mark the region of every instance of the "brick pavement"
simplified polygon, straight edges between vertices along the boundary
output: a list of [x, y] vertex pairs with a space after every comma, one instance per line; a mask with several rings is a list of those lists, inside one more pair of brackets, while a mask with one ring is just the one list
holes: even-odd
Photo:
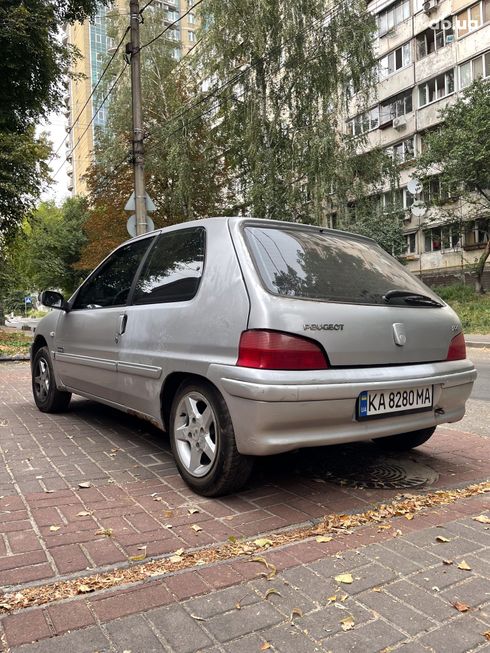
[[[361, 488], [342, 478], [335, 461], [343, 457], [386, 463], [386, 458], [367, 444], [316, 450], [262, 460], [248, 488], [235, 496], [211, 501], [192, 494], [178, 476], [164, 434], [134, 418], [78, 398], [68, 414], [55, 416], [38, 413], [31, 400], [29, 367], [25, 364], [3, 364], [0, 368], [0, 442], [3, 464], [0, 469], [0, 585], [9, 589], [128, 565], [128, 557], [141, 553], [140, 546], [146, 546], [148, 557], [222, 542], [230, 536], [247, 537], [316, 520], [327, 513], [356, 511], [400, 493], [398, 488]], [[217, 589], [242, 583], [268, 621], [263, 626], [277, 651], [330, 650], [321, 637], [300, 633], [284, 619], [268, 623], [282, 614], [275, 595], [263, 605], [253, 565], [238, 560], [157, 579], [134, 587], [21, 612], [4, 618], [5, 639], [14, 650], [23, 643], [76, 629], [65, 647], [83, 651], [110, 650], [115, 651], [186, 650], [187, 644], [167, 640], [169, 618], [189, 623], [187, 598], [198, 595], [221, 596]], [[357, 554], [373, 561], [357, 594], [346, 601], [359, 616], [359, 624], [350, 632], [337, 634], [339, 623], [326, 637], [336, 637], [334, 651], [351, 650], [365, 652], [355, 638], [369, 636], [377, 650], [415, 638], [421, 646], [401, 651], [423, 650], [421, 632], [434, 633], [450, 618], [439, 613], [443, 592], [460, 586], [487, 596], [481, 585], [488, 562], [484, 527], [463, 517], [472, 511], [485, 509], [484, 501], [476, 498], [403, 523], [402, 530], [427, 532], [441, 522], [463, 530], [446, 545], [447, 555], [460, 554], [477, 561], [471, 575], [445, 570], [444, 579], [452, 582], [440, 586], [430, 627], [420, 616], [413, 618], [417, 634], [394, 622], [399, 599], [407, 607], [405, 597], [393, 597], [388, 587], [412, 590], [420, 599], [432, 597], [431, 573], [441, 562], [433, 560], [432, 543], [411, 542], [408, 535], [386, 544], [391, 535], [370, 527], [329, 543], [302, 542], [267, 555], [280, 568], [299, 568], [303, 575], [306, 564], [360, 546], [377, 547], [382, 564], [364, 551]], [[488, 478], [490, 439], [441, 428], [435, 438], [421, 449], [399, 459], [414, 478], [430, 470], [427, 490], [462, 485]], [[253, 651], [262, 634], [239, 635], [241, 642], [224, 643], [213, 629], [208, 628], [207, 621], [192, 620], [193, 630], [204, 639], [191, 650]], [[314, 623], [333, 609], [301, 591], [305, 618]], [[459, 624], [482, 618], [475, 610], [461, 615], [451, 608], [450, 624], [458, 641]], [[212, 622], [245, 620], [252, 610], [217, 612]], [[118, 643], [114, 633], [127, 630], [140, 635], [139, 644]], [[66, 650], [59, 637], [39, 644], [35, 650]], [[372, 593], [366, 579], [377, 570], [377, 580], [388, 593]], [[99, 529], [112, 529], [112, 536], [95, 535]], [[78, 488], [80, 481], [90, 481], [91, 488]], [[422, 568], [432, 571], [428, 576], [416, 576]], [[280, 594], [297, 593], [293, 585]], [[191, 525], [198, 524], [203, 529], [196, 534]], [[177, 612], [176, 601], [182, 601], [183, 611]], [[309, 566], [316, 579], [323, 576]], [[392, 624], [386, 621], [393, 608]], [[145, 617], [134, 616], [143, 610]]]

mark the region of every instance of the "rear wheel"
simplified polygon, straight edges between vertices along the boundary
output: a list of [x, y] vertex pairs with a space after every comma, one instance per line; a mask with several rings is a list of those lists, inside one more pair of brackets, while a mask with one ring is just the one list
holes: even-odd
[[37, 406], [40, 411], [50, 413], [62, 412], [67, 409], [71, 398], [71, 393], [58, 390], [56, 386], [54, 374], [49, 352], [47, 347], [42, 347], [35, 354], [32, 365], [32, 387], [34, 399]]
[[435, 432], [436, 426], [425, 429], [422, 429], [415, 431], [374, 439], [373, 441], [375, 445], [384, 450], [399, 451], [407, 451], [416, 447], [420, 446], [429, 440]]
[[170, 415], [170, 442], [179, 472], [188, 485], [195, 491], [204, 496], [219, 496], [239, 490], [248, 481], [254, 463], [251, 458], [240, 454], [237, 450], [232, 422], [227, 406], [222, 396], [212, 385], [205, 382], [188, 382], [183, 383], [178, 390], [173, 402]]

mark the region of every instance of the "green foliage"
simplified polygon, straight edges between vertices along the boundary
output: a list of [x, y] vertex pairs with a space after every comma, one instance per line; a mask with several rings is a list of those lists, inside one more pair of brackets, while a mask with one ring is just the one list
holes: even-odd
[[[202, 66], [208, 78], [216, 80], [210, 91], [217, 94], [204, 102], [204, 108], [214, 107], [218, 133], [226, 147], [226, 162], [231, 172], [239, 209], [259, 217], [321, 223], [325, 217], [327, 199], [334, 190], [333, 198], [341, 207], [361, 185], [366, 194], [366, 182], [357, 173], [355, 160], [360, 142], [341, 137], [342, 124], [339, 120], [347, 100], [346, 90], [349, 85], [363, 89], [365, 96], [372, 87], [375, 59], [372, 48], [374, 20], [360, 1], [338, 3], [330, 11], [323, 0], [299, 0], [293, 3], [280, 0], [258, 3], [251, 0], [235, 0], [232, 12], [228, 4], [218, 0], [210, 0], [204, 4], [204, 24], [202, 54]], [[379, 168], [374, 165], [362, 169], [379, 172]]]
[[5, 0], [0, 7], [0, 41], [3, 45], [0, 63], [0, 234], [10, 234], [17, 229], [27, 211], [32, 209], [48, 176], [47, 158], [49, 154], [49, 148], [45, 138], [35, 136], [34, 125], [60, 106], [64, 90], [63, 81], [77, 52], [59, 40], [59, 31], [64, 22], [73, 22], [94, 14], [98, 4], [97, 0]]
[[448, 286], [437, 286], [432, 289], [440, 296], [455, 310], [462, 322], [463, 328], [467, 333], [480, 334], [486, 334], [490, 333], [490, 296], [482, 296], [469, 286], [461, 284], [456, 284]]
[[4, 297], [7, 310], [14, 310], [15, 297], [22, 296], [22, 303], [26, 291], [37, 291], [48, 288], [59, 288], [69, 296], [81, 282], [81, 273], [73, 267], [80, 256], [81, 249], [86, 240], [83, 229], [87, 216], [86, 201], [79, 198], [69, 198], [60, 209], [52, 203], [44, 203], [30, 216], [24, 220], [22, 228], [7, 248], [6, 259], [5, 288], [8, 294]]
[[[488, 128], [490, 121], [490, 83], [486, 80], [478, 80], [467, 88], [457, 102], [446, 107], [440, 112], [439, 117], [444, 122], [438, 129], [427, 134], [425, 142], [426, 147], [418, 162], [418, 174], [423, 179], [427, 179], [431, 174], [439, 173], [441, 184], [447, 188], [458, 187], [462, 197], [470, 208], [474, 217], [490, 217], [490, 132]], [[482, 276], [486, 262], [490, 255], [490, 219], [487, 223], [489, 240], [474, 268], [475, 272], [477, 291], [483, 293]], [[454, 212], [450, 210], [447, 215], [447, 222], [454, 221]]]

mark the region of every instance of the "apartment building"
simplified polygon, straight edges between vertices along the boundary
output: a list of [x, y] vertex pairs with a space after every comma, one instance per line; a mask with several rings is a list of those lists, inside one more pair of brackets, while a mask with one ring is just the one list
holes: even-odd
[[[100, 108], [102, 97], [98, 91], [90, 98], [91, 94], [101, 75], [106, 61], [106, 55], [114, 45], [107, 33], [108, 22], [111, 16], [115, 14], [126, 16], [129, 23], [129, 0], [114, 0], [113, 5], [109, 7], [101, 7], [93, 20], [66, 26], [64, 41], [76, 46], [81, 55], [76, 63], [74, 71], [76, 77], [66, 84], [65, 109], [67, 138], [65, 142], [68, 171], [68, 190], [74, 195], [84, 195], [88, 191], [84, 177], [93, 159], [94, 138], [97, 129], [104, 128], [107, 118], [107, 106]], [[145, 11], [146, 21], [155, 15], [155, 10], [161, 10], [156, 14], [160, 20], [163, 13], [165, 26], [179, 21], [167, 34], [168, 38], [175, 42], [174, 55], [177, 60], [195, 44], [198, 19], [195, 13], [191, 12], [179, 19], [193, 4], [188, 0], [154, 0]]]
[[[355, 102], [351, 106], [346, 126], [347, 133], [358, 134], [365, 133], [368, 147], [381, 147], [400, 164], [400, 187], [394, 194], [388, 191], [380, 197], [380, 209], [389, 212], [394, 206], [402, 212], [406, 243], [405, 260], [409, 269], [430, 281], [461, 274], [462, 270], [479, 257], [487, 239], [484, 217], [480, 217], [473, 207], [460, 201], [456, 189], [443, 189], [436, 175], [420, 194], [414, 198], [406, 186], [414, 176], [415, 158], [424, 146], [424, 134], [439, 123], [439, 110], [455, 101], [459, 93], [478, 77], [490, 77], [490, 0], [469, 1], [465, 0], [375, 0], [368, 3], [368, 8], [376, 17], [378, 29], [375, 45], [378, 61], [379, 79], [375, 101], [367, 112], [356, 115]], [[422, 216], [414, 216], [410, 208], [415, 199], [430, 205], [436, 202], [438, 208], [432, 207]], [[454, 216], [453, 224], [448, 224], [448, 209]]]

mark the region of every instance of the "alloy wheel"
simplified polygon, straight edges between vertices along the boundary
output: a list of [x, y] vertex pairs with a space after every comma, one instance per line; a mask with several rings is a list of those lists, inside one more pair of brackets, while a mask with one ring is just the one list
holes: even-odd
[[205, 476], [213, 466], [217, 453], [217, 419], [208, 399], [200, 393], [193, 391], [183, 396], [178, 405], [175, 415], [174, 430], [176, 450], [180, 460], [189, 474], [198, 478]]

